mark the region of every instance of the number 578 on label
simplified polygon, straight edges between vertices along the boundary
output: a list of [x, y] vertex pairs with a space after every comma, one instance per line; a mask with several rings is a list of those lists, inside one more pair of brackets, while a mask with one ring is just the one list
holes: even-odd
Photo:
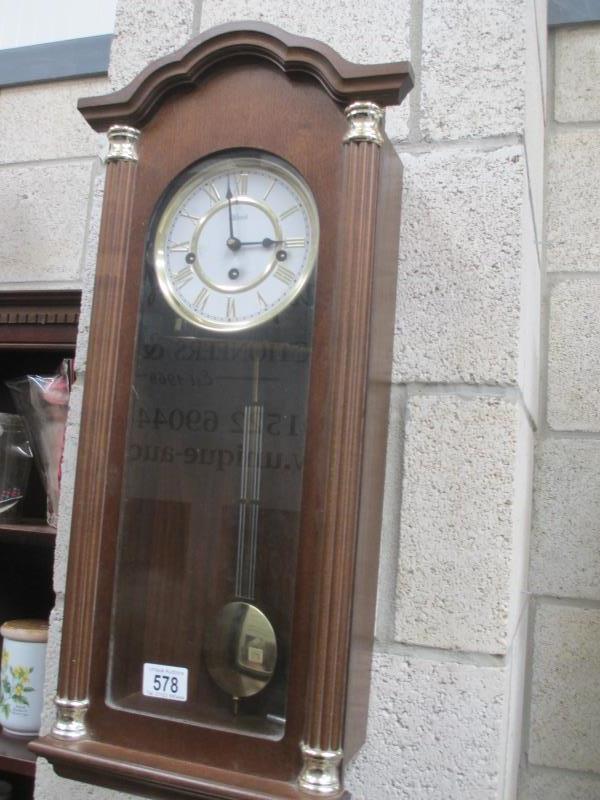
[[143, 695], [150, 697], [186, 702], [187, 698], [188, 669], [186, 668], [164, 665], [145, 663], [143, 673]]

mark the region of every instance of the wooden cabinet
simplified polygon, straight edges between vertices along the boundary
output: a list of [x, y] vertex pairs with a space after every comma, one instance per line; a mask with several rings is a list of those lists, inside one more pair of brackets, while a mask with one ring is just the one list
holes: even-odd
[[[0, 294], [0, 412], [16, 413], [5, 380], [28, 374], [53, 374], [63, 358], [73, 356], [76, 340], [80, 293], [75, 291], [55, 292], [6, 292]], [[34, 617], [47, 619], [54, 603], [52, 575], [56, 530], [45, 523], [45, 494], [37, 471], [33, 468], [21, 517], [18, 521], [4, 522], [0, 519], [0, 624], [9, 619]], [[0, 735], [0, 779], [9, 781], [13, 787], [15, 800], [32, 797], [36, 756], [27, 748], [27, 741]]]

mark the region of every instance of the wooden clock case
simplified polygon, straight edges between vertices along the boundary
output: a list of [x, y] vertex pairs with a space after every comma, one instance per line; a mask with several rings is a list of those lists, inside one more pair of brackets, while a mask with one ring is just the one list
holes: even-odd
[[[404, 63], [365, 66], [348, 63], [325, 45], [258, 22], [215, 27], [172, 56], [157, 61], [121, 92], [80, 101], [79, 110], [97, 131], [109, 131], [109, 151], [72, 524], [55, 727], [31, 746], [64, 776], [150, 796], [245, 799], [345, 796], [340, 771], [365, 739], [376, 592], [394, 318], [402, 167], [388, 139], [380, 132], [380, 106], [399, 103], [412, 86], [410, 67]], [[282, 740], [252, 739], [221, 730], [127, 713], [109, 707], [105, 699], [116, 547], [141, 278], [149, 220], [165, 187], [188, 166], [211, 153], [231, 148], [251, 148], [271, 153], [293, 164], [310, 185], [319, 207], [321, 233], [299, 551], [296, 574], [287, 722]]]

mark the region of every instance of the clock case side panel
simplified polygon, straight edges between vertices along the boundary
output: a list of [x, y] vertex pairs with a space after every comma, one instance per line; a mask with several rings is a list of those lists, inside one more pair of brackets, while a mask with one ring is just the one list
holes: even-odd
[[375, 623], [388, 430], [398, 267], [399, 233], [402, 185], [402, 165], [391, 143], [386, 139], [381, 149], [380, 174], [373, 288], [371, 307], [371, 326], [369, 348], [369, 364], [363, 446], [362, 469], [348, 668], [346, 712], [344, 730], [344, 760], [346, 764], [359, 750], [366, 738]]

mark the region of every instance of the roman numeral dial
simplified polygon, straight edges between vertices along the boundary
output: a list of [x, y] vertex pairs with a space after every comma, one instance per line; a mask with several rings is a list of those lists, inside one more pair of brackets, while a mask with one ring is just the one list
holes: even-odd
[[318, 247], [319, 223], [316, 204], [308, 185], [294, 169], [276, 157], [240, 151], [207, 159], [184, 175], [178, 186], [167, 199], [156, 229], [154, 251], [154, 260], [160, 289], [171, 308], [179, 317], [200, 327], [225, 333], [243, 330], [265, 324], [287, 310], [305, 287], [314, 272]]
[[191, 266], [187, 266], [177, 272], [173, 276], [172, 281], [174, 286], [179, 290], [183, 289], [189, 282], [193, 280], [194, 274]]
[[289, 287], [293, 285], [296, 281], [296, 277], [295, 273], [291, 270], [282, 265], [278, 265], [274, 271], [274, 277], [285, 284]]

